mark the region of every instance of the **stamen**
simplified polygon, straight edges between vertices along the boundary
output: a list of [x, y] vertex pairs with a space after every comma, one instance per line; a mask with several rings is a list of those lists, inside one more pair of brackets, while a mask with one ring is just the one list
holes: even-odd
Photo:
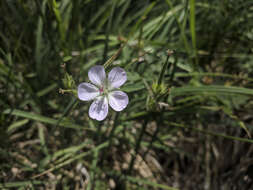
[[101, 95], [104, 91], [103, 87], [102, 86], [99, 90], [99, 91]]

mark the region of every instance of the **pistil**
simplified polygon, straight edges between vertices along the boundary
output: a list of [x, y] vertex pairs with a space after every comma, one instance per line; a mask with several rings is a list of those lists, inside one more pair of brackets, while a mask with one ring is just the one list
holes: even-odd
[[99, 88], [100, 95], [101, 94], [103, 94], [104, 90], [104, 88], [103, 87]]

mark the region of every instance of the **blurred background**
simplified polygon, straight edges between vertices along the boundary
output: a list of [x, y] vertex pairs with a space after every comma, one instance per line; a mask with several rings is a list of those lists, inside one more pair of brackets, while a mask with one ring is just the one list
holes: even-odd
[[[224, 190], [253, 189], [253, 108], [253, 0], [144, 0], [140, 1], [124, 0], [1, 0], [0, 6], [0, 189], [87, 189], [92, 190], [115, 189], [124, 190], [137, 189], [143, 190], [160, 189], [177, 190], [182, 189], [207, 190], [220, 189]], [[101, 122], [90, 119], [87, 113], [91, 102], [82, 102], [76, 98], [76, 86], [81, 82], [88, 81], [87, 71], [94, 65], [102, 65], [114, 55], [106, 69], [107, 72], [116, 65], [126, 69], [128, 80], [121, 90], [128, 94], [130, 102], [125, 110], [117, 113], [110, 108], [108, 117]]]

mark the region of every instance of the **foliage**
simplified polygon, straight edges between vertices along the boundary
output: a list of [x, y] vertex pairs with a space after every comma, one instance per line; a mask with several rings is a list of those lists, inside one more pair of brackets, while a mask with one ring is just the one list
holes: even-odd
[[[112, 0], [108, 1], [72, 0], [22, 0], [2, 0], [0, 4], [0, 97], [0, 187], [4, 189], [12, 188], [21, 189], [188, 189], [253, 189], [252, 158], [253, 103], [252, 99], [253, 63], [253, 4], [251, 0], [199, 0], [163, 0], [150, 1]], [[76, 84], [88, 80], [87, 73], [90, 67], [97, 64], [105, 64], [108, 71], [116, 65], [126, 69], [129, 78], [122, 90], [128, 93], [130, 103], [125, 111], [117, 113], [110, 109], [109, 117], [103, 122], [92, 121], [88, 116], [89, 103], [80, 102], [75, 96]]]

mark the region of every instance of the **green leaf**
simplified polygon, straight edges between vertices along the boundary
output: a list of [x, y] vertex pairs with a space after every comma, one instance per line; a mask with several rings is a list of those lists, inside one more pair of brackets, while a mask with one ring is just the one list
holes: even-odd
[[57, 84], [55, 83], [52, 84], [42, 90], [38, 92], [37, 91], [37, 96], [40, 97], [45, 95], [49, 93], [50, 91], [54, 90], [57, 86]]
[[190, 129], [194, 131], [203, 133], [209, 135], [214, 136], [221, 137], [231, 140], [241, 141], [242, 142], [253, 143], [253, 140], [249, 139], [243, 138], [233, 136], [225, 135], [227, 134], [217, 133], [213, 132], [208, 130], [200, 129], [199, 128], [186, 126], [182, 124], [171, 122], [165, 122], [169, 125], [177, 127], [185, 128]]
[[45, 182], [37, 180], [31, 180], [29, 181], [20, 181], [14, 182], [0, 183], [0, 188], [5, 188], [20, 187], [27, 187], [28, 189], [28, 186], [32, 186], [36, 185], [45, 184]]
[[146, 185], [156, 188], [158, 188], [168, 190], [179, 190], [179, 189], [167, 186], [168, 185], [159, 184], [155, 182], [153, 182], [150, 180], [137, 178], [129, 176], [126, 176], [126, 180], [131, 181], [129, 182], [136, 183]]
[[20, 127], [21, 127], [26, 124], [28, 123], [29, 119], [22, 119], [24, 120], [20, 120], [18, 121], [13, 123], [8, 127], [7, 132], [10, 133], [15, 130], [19, 128]]
[[12, 109], [6, 109], [3, 113], [25, 118], [36, 121], [50, 124], [55, 125], [59, 124], [58, 125], [63, 127], [75, 129], [82, 130], [92, 130], [94, 129], [87, 128], [76, 124], [71, 122], [66, 121], [62, 121], [58, 122], [58, 120], [47, 117], [37, 114], [28, 112], [15, 109], [11, 110]]
[[170, 93], [172, 97], [184, 95], [194, 94], [203, 93], [211, 93], [215, 95], [222, 94], [231, 95], [235, 94], [239, 95], [243, 95], [252, 96], [253, 94], [253, 89], [246, 88], [240, 87], [215, 85], [209, 85], [205, 86], [201, 86], [197, 87], [193, 86], [188, 86], [176, 88], [174, 87], [171, 88]]

